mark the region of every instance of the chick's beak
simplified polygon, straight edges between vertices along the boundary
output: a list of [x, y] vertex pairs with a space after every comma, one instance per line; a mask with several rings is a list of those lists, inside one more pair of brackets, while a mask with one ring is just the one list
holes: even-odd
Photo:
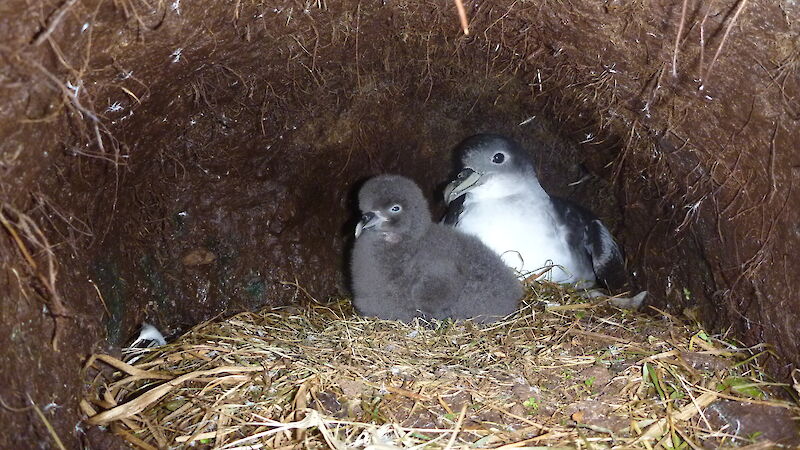
[[454, 180], [448, 184], [444, 191], [444, 202], [448, 205], [454, 200], [468, 192], [470, 190], [482, 184], [482, 174], [477, 172], [470, 168], [464, 168], [458, 175], [455, 180]]
[[356, 226], [355, 231], [355, 237], [357, 238], [361, 235], [364, 230], [376, 227], [376, 226], [385, 221], [385, 218], [374, 212], [370, 211], [363, 214], [361, 219]]

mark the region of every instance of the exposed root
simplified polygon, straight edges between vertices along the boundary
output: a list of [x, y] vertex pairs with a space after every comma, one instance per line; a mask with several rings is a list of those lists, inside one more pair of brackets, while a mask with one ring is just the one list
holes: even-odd
[[[69, 108], [82, 120], [77, 123], [81, 124], [80, 129], [85, 141], [95, 143], [99, 149], [99, 152], [89, 152], [73, 147], [70, 151], [76, 154], [107, 161], [117, 166], [124, 164], [120, 150], [119, 143], [99, 118], [94, 111], [82, 104], [79, 98], [79, 94], [83, 87], [82, 83], [79, 79], [74, 85], [70, 82], [64, 83], [37, 61], [29, 61], [28, 63], [41, 72], [64, 97]], [[84, 120], [88, 120], [90, 130], [94, 137], [87, 136]], [[106, 138], [112, 147], [106, 150]]]
[[464, 5], [462, 0], [454, 0], [457, 10], [461, 26], [463, 31], [465, 35], [469, 35], [469, 30], [468, 21]]
[[678, 30], [676, 36], [674, 47], [672, 65], [672, 77], [677, 78], [678, 74], [677, 69], [677, 65], [679, 46], [683, 32], [687, 12], [688, 0], [683, 0], [680, 22]]
[[46, 21], [46, 26], [37, 33], [31, 43], [32, 45], [37, 46], [41, 44], [48, 39], [63, 18], [66, 13], [78, 0], [67, 0], [54, 11], [53, 11]]
[[[57, 289], [57, 268], [55, 256], [47, 238], [32, 218], [6, 203], [1, 203], [0, 208], [0, 223], [10, 236], [25, 260], [32, 275], [39, 282], [40, 293], [46, 300], [49, 314], [54, 318], [54, 330], [51, 343], [54, 350], [58, 352], [58, 344], [63, 331], [63, 320], [71, 316], [62, 299]], [[44, 255], [45, 267], [41, 269], [27, 243], [32, 244], [35, 249]]]
[[55, 429], [48, 419], [36, 404], [28, 397], [32, 407], [37, 416], [41, 421], [48, 431], [56, 446], [58, 448], [61, 450], [66, 450], [66, 448]]
[[704, 59], [706, 39], [705, 38], [705, 25], [707, 20], [714, 5], [716, 0], [711, 0], [707, 6], [703, 18], [700, 23], [699, 28], [700, 40], [699, 45], [700, 49], [699, 62], [699, 67], [702, 72], [704, 65]]
[[703, 75], [701, 81], [701, 90], [708, 81], [714, 66], [723, 49], [727, 39], [737, 19], [747, 4], [747, 0], [741, 0], [737, 9], [733, 16], [729, 22], [724, 34], [708, 68]]

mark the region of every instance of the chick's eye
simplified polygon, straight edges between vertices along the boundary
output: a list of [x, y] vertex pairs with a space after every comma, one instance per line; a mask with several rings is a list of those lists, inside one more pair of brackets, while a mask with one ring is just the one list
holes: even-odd
[[402, 207], [398, 204], [395, 205], [390, 208], [390, 210], [391, 212], [396, 213], [400, 212], [402, 209]]
[[505, 156], [503, 153], [497, 152], [499, 153], [494, 154], [492, 158], [492, 162], [496, 164], [500, 164], [504, 162], [505, 158]]

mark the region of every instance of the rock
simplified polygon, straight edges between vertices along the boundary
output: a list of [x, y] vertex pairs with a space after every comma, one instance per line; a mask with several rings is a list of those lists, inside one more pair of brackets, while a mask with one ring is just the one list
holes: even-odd
[[800, 435], [797, 424], [793, 419], [791, 411], [784, 408], [740, 402], [723, 400], [714, 403], [704, 410], [705, 415], [713, 429], [721, 429], [726, 426], [724, 432], [744, 438], [755, 438], [759, 440], [768, 440], [775, 443], [793, 446], [800, 445]]
[[726, 369], [730, 367], [730, 363], [724, 359], [713, 355], [705, 354], [694, 352], [681, 352], [680, 357], [690, 366], [695, 369], [714, 372]]
[[324, 413], [336, 415], [337, 417], [341, 417], [341, 413], [343, 409], [342, 405], [336, 395], [328, 391], [322, 391], [315, 394], [314, 408]]
[[597, 389], [601, 388], [610, 382], [613, 376], [613, 375], [609, 369], [603, 366], [594, 365], [596, 366], [591, 366], [581, 371], [580, 376], [588, 387], [593, 387]]
[[587, 399], [574, 403], [566, 408], [565, 413], [577, 423], [611, 431], [612, 432], [618, 432], [628, 427], [630, 419], [620, 416], [612, 414], [614, 408], [610, 405], [600, 401], [591, 399]]
[[355, 399], [360, 398], [362, 394], [372, 389], [362, 382], [357, 380], [350, 380], [344, 379], [338, 381], [338, 385], [342, 391], [343, 395], [350, 399]]
[[205, 265], [213, 263], [216, 259], [216, 255], [210, 251], [202, 247], [199, 247], [186, 254], [182, 257], [182, 261], [183, 265], [188, 266], [196, 266]]

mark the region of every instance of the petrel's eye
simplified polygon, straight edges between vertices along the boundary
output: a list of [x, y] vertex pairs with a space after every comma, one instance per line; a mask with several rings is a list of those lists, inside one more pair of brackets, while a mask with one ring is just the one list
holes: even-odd
[[397, 204], [393, 206], [390, 209], [391, 212], [396, 213], [400, 212], [402, 209], [401, 205]]
[[499, 153], [494, 154], [492, 158], [492, 162], [496, 164], [501, 164], [503, 163], [505, 159], [505, 155], [503, 153], [497, 152]]

